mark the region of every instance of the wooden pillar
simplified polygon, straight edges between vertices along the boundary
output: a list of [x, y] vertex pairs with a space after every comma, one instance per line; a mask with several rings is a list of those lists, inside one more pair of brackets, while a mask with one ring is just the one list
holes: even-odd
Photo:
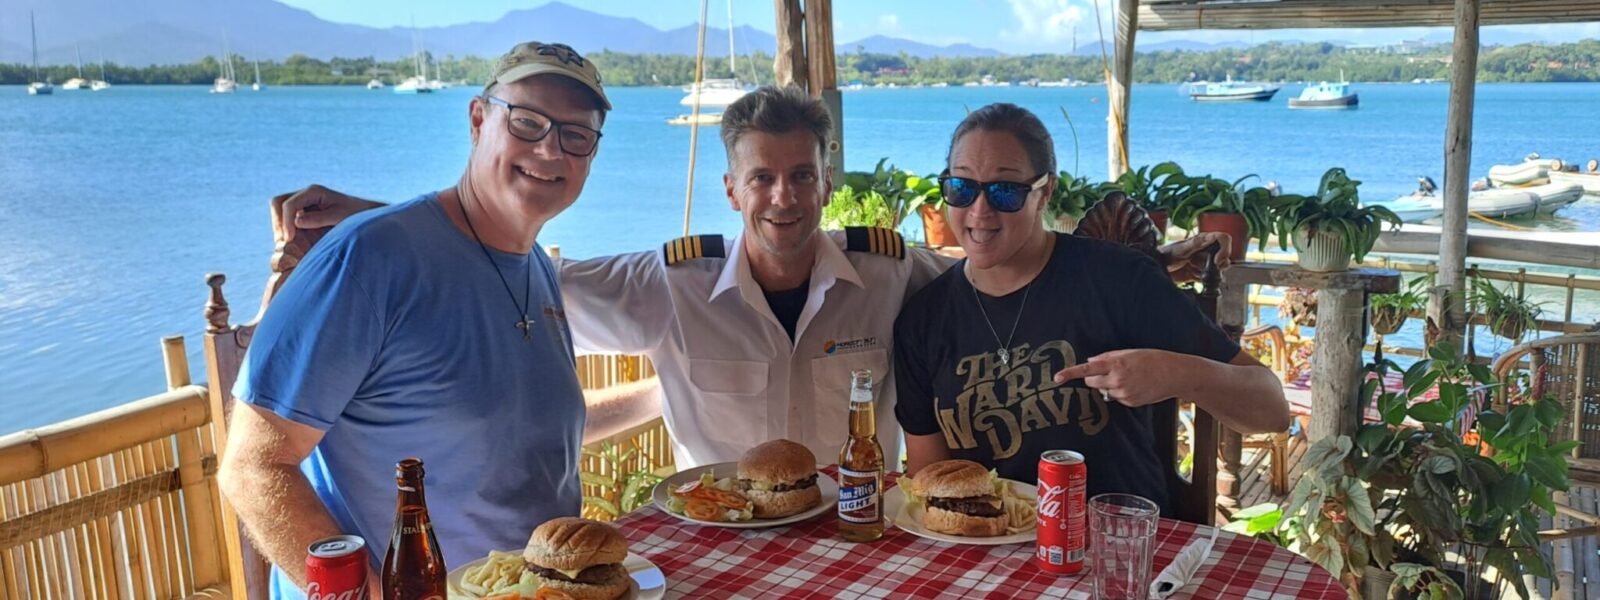
[[1314, 442], [1330, 435], [1354, 435], [1362, 419], [1357, 410], [1364, 361], [1362, 350], [1367, 331], [1366, 314], [1366, 291], [1361, 289], [1325, 289], [1317, 290], [1317, 322], [1311, 381], [1312, 385], [1313, 413], [1307, 439]]
[[1455, 31], [1445, 144], [1444, 213], [1439, 250], [1439, 277], [1431, 298], [1428, 313], [1440, 329], [1440, 341], [1452, 341], [1459, 353], [1463, 347], [1459, 342], [1466, 326], [1462, 298], [1466, 290], [1467, 215], [1472, 143], [1472, 125], [1475, 97], [1475, 82], [1479, 43], [1480, 0], [1455, 0]]
[[1132, 66], [1137, 28], [1137, 0], [1117, 0], [1114, 18], [1115, 41], [1112, 70], [1107, 80], [1108, 94], [1108, 180], [1115, 180], [1127, 170], [1128, 142], [1128, 119], [1132, 78]]
[[794, 85], [806, 88], [809, 82], [809, 70], [804, 37], [805, 22], [800, 0], [775, 0], [777, 47], [774, 66], [776, 84], [780, 87]]
[[837, 87], [837, 81], [831, 4], [832, 0], [806, 0], [805, 10], [807, 67], [809, 71], [809, 90], [812, 96], [821, 99], [833, 116], [833, 133], [828, 152], [829, 165], [837, 175], [842, 176], [844, 169], [842, 98]]
[[[1217, 507], [1230, 515], [1240, 508], [1239, 503], [1242, 463], [1243, 436], [1225, 426], [1220, 426], [1219, 454], [1217, 458]], [[1217, 312], [1218, 323], [1229, 337], [1238, 343], [1248, 319], [1249, 307], [1248, 296], [1249, 284], [1224, 274]]]

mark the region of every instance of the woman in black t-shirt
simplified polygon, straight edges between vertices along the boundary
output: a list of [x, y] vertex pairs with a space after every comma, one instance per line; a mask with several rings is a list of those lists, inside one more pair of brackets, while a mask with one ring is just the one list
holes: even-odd
[[1123, 492], [1139, 494], [1168, 507], [1161, 457], [1157, 456], [1150, 405], [1175, 397], [1191, 401], [1242, 433], [1283, 431], [1290, 419], [1281, 386], [1270, 371], [1241, 350], [1178, 291], [1162, 268], [1149, 258], [1116, 244], [1045, 231], [1040, 221], [1056, 181], [1052, 138], [1035, 115], [1012, 104], [993, 104], [970, 114], [954, 132], [941, 184], [949, 209], [948, 219], [968, 257], [923, 288], [904, 306], [895, 326], [896, 415], [907, 436], [908, 473], [945, 458], [965, 458], [997, 469], [1003, 478], [1034, 482], [1040, 453], [1051, 448], [1077, 450], [1088, 459], [1088, 493]]

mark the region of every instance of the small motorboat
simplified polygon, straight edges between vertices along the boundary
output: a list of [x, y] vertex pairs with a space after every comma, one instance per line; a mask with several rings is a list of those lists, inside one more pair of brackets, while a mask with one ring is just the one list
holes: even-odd
[[1421, 223], [1440, 216], [1442, 212], [1442, 204], [1437, 205], [1414, 196], [1404, 196], [1389, 202], [1379, 203], [1373, 203], [1373, 205], [1382, 206], [1394, 213], [1405, 223]]
[[1543, 159], [1536, 153], [1530, 153], [1522, 163], [1511, 165], [1495, 165], [1490, 167], [1488, 173], [1488, 179], [1491, 184], [1504, 187], [1513, 186], [1541, 185], [1550, 182], [1548, 173], [1553, 170], [1560, 170], [1563, 166], [1562, 161], [1555, 159]]
[[1595, 195], [1600, 195], [1600, 160], [1591, 159], [1587, 164], [1585, 172], [1576, 171], [1575, 166], [1568, 167], [1569, 170], [1552, 170], [1547, 173], [1552, 183], [1575, 184], [1581, 186], [1586, 194]]
[[1552, 182], [1544, 185], [1513, 189], [1534, 193], [1539, 197], [1538, 213], [1542, 215], [1550, 215], [1560, 209], [1579, 201], [1584, 196], [1584, 189], [1580, 184]]
[[[1538, 215], [1548, 215], [1575, 202], [1582, 197], [1582, 187], [1570, 184], [1545, 184], [1526, 187], [1493, 187], [1472, 190], [1468, 196], [1468, 212], [1477, 216], [1491, 218], [1508, 218]], [[1444, 206], [1444, 197], [1435, 194], [1438, 188], [1430, 178], [1422, 176], [1419, 180], [1419, 189], [1411, 195], [1399, 198], [1390, 204], [1422, 203], [1442, 213]]]
[[1298, 97], [1288, 99], [1288, 107], [1294, 109], [1345, 109], [1358, 107], [1359, 101], [1358, 95], [1350, 90], [1349, 82], [1345, 81], [1341, 71], [1341, 82], [1324, 82], [1306, 87]]
[[682, 115], [666, 120], [669, 125], [683, 125], [685, 126], [693, 124], [704, 125], [720, 125], [722, 120], [722, 113], [701, 113], [697, 117], [689, 115]]

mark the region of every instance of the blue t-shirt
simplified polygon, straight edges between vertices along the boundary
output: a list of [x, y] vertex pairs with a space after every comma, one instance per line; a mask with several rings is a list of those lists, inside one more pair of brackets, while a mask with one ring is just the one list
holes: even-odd
[[[306, 256], [273, 301], [254, 335], [233, 393], [239, 400], [326, 432], [301, 469], [342, 530], [365, 537], [374, 567], [380, 565], [390, 538], [396, 503], [395, 463], [412, 455], [425, 461], [427, 504], [447, 566], [461, 565], [495, 550], [521, 549], [535, 526], [553, 517], [578, 515], [582, 503], [577, 471], [586, 408], [574, 369], [574, 357], [554, 269], [539, 246], [526, 256], [488, 250], [519, 302], [531, 276], [528, 316], [534, 321], [530, 340], [515, 326], [522, 316], [478, 243], [453, 225], [434, 194], [354, 216], [333, 230]], [[305, 597], [277, 572], [274, 598]]]

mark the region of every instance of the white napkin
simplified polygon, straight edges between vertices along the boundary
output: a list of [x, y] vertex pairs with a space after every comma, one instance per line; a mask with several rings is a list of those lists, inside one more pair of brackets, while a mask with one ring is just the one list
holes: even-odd
[[1207, 559], [1214, 545], [1219, 528], [1212, 527], [1210, 531], [1210, 538], [1194, 540], [1186, 546], [1163, 571], [1156, 575], [1151, 584], [1149, 597], [1154, 600], [1163, 600], [1187, 584], [1198, 569]]

